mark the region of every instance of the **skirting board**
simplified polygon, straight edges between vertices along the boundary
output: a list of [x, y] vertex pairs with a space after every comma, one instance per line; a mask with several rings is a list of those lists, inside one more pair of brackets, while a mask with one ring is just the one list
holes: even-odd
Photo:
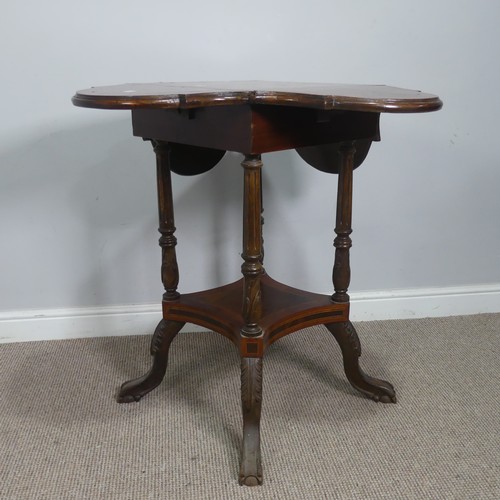
[[[161, 316], [161, 304], [156, 304], [82, 308], [30, 310], [0, 312], [0, 343], [30, 341], [147, 334], [152, 334]], [[351, 293], [351, 320], [356, 321], [365, 321], [450, 316], [500, 312], [500, 284], [460, 287], [387, 291], [359, 293]], [[183, 331], [202, 331], [204, 328], [189, 324], [184, 327]]]

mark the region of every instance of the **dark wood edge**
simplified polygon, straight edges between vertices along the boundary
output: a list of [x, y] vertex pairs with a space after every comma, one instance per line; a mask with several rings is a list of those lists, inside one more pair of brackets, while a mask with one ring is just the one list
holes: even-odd
[[189, 109], [210, 106], [232, 105], [245, 103], [301, 107], [306, 107], [330, 110], [334, 109], [376, 112], [403, 113], [429, 112], [439, 110], [444, 103], [436, 96], [419, 99], [374, 99], [347, 97], [338, 96], [334, 98], [330, 96], [281, 92], [248, 92], [220, 92], [195, 94], [155, 95], [131, 98], [127, 96], [95, 96], [76, 93], [72, 100], [74, 106], [101, 109], [128, 109], [151, 108], [174, 109]]
[[239, 346], [239, 330], [232, 328], [232, 323], [217, 319], [212, 315], [207, 314], [194, 308], [180, 305], [176, 307], [165, 307], [165, 303], [164, 301], [163, 314], [164, 319], [178, 321], [182, 318], [186, 319], [182, 321], [188, 322], [203, 327], [220, 334], [232, 341], [235, 345]]
[[270, 345], [279, 339], [294, 332], [313, 326], [321, 325], [327, 323], [335, 323], [348, 321], [349, 317], [349, 303], [343, 304], [334, 304], [335, 308], [327, 307], [313, 309], [306, 314], [302, 313], [298, 314], [294, 317], [287, 318], [266, 328], [265, 335], [266, 345]]
[[358, 111], [393, 113], [408, 113], [429, 112], [436, 111], [442, 108], [443, 102], [437, 97], [420, 99], [396, 100], [385, 99], [369, 101], [365, 99], [349, 98], [338, 97], [335, 101], [331, 109], [346, 110], [354, 109]]
[[416, 112], [426, 112], [435, 111], [441, 109], [443, 104], [441, 100], [436, 96], [419, 99], [400, 99], [396, 100], [383, 98], [370, 100], [366, 98], [361, 98], [337, 96], [327, 96], [295, 93], [277, 92], [260, 92], [255, 95], [251, 102], [258, 104], [278, 105], [304, 107], [311, 107], [320, 109], [331, 110], [335, 109], [342, 110], [349, 110], [373, 112], [391, 112], [395, 113]]
[[129, 97], [97, 96], [91, 96], [76, 93], [72, 98], [72, 102], [75, 106], [98, 109], [119, 109], [152, 108], [161, 108], [174, 109], [179, 107], [180, 101], [178, 96], [149, 96], [143, 97], [140, 101], [136, 99], [130, 99]]
[[232, 105], [246, 103], [250, 101], [250, 92], [205, 93], [195, 94], [151, 95], [132, 98], [128, 96], [96, 96], [81, 94], [77, 93], [72, 97], [72, 102], [75, 106], [82, 107], [102, 109], [138, 109], [142, 108], [169, 109], [189, 109], [210, 106]]

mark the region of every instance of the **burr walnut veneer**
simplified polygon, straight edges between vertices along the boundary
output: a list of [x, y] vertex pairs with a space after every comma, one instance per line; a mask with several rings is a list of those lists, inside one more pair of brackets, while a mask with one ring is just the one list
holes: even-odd
[[[243, 418], [243, 442], [239, 484], [257, 485], [262, 483], [259, 429], [262, 397], [262, 360], [268, 346], [283, 336], [312, 325], [324, 324], [339, 344], [342, 351], [346, 376], [352, 385], [371, 399], [387, 403], [397, 401], [391, 383], [368, 376], [359, 366], [361, 350], [359, 339], [349, 319], [349, 296], [347, 292], [350, 279], [349, 251], [350, 247], [353, 170], [363, 162], [373, 141], [379, 141], [379, 113], [412, 113], [438, 110], [442, 104], [436, 96], [414, 91], [384, 86], [280, 83], [272, 82], [231, 82], [227, 83], [184, 83], [132, 84], [93, 88], [77, 92], [73, 99], [75, 106], [106, 109], [130, 109], [132, 113], [133, 134], [151, 142], [156, 155], [160, 243], [162, 249], [163, 317], [154, 332], [151, 345], [152, 367], [146, 375], [123, 384], [118, 395], [119, 403], [137, 401], [160, 384], [165, 374], [170, 344], [186, 322], [197, 324], [224, 335], [238, 347], [241, 357], [241, 387]], [[335, 251], [333, 270], [333, 294], [328, 296], [302, 291], [277, 282], [267, 275], [263, 266], [261, 153], [294, 148], [308, 164], [322, 171], [338, 175]], [[171, 180], [171, 171], [181, 175], [195, 175], [208, 171], [217, 164], [228, 150], [243, 153], [243, 229], [242, 278], [235, 283], [198, 293], [180, 294], [177, 290], [179, 275], [175, 250], [176, 244]]]

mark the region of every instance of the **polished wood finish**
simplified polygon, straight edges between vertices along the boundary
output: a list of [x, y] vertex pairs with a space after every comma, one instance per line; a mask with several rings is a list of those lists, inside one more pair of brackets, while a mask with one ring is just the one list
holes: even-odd
[[121, 387], [117, 395], [117, 401], [120, 403], [136, 402], [159, 385], [165, 376], [167, 366], [170, 344], [185, 324], [185, 322], [180, 322], [162, 319], [155, 330], [152, 338], [150, 351], [153, 358], [153, 363], [151, 369], [144, 376], [125, 382]]
[[179, 274], [175, 248], [177, 240], [174, 234], [176, 230], [174, 220], [173, 202], [171, 178], [170, 165], [171, 148], [169, 144], [159, 141], [152, 141], [153, 147], [156, 154], [157, 162], [157, 185], [159, 216], [159, 231], [161, 235], [159, 242], [162, 249], [162, 257], [161, 276], [165, 291], [162, 299], [166, 301], [177, 300], [179, 297], [177, 290], [179, 279]]
[[346, 142], [341, 144], [339, 148], [341, 159], [338, 181], [337, 206], [336, 225], [335, 232], [337, 236], [334, 241], [335, 250], [335, 258], [332, 278], [335, 292], [332, 297], [332, 302], [345, 303], [349, 302], [349, 296], [347, 292], [350, 281], [351, 274], [349, 253], [352, 243], [350, 236], [352, 232], [351, 224], [352, 216], [352, 199], [353, 171], [355, 147], [353, 142]]
[[[435, 96], [409, 90], [378, 86], [254, 82], [206, 83], [183, 84], [140, 84], [93, 88], [78, 92], [73, 99], [74, 105], [107, 109], [132, 109], [133, 134], [152, 142], [157, 157], [157, 168], [160, 244], [162, 249], [163, 317], [154, 333], [151, 346], [152, 366], [147, 374], [122, 385], [117, 398], [119, 402], [137, 401], [157, 386], [165, 375], [170, 344], [185, 323], [193, 323], [224, 335], [238, 348], [241, 359], [241, 390], [243, 421], [243, 440], [239, 479], [240, 484], [250, 486], [259, 485], [263, 481], [260, 447], [260, 420], [262, 400], [262, 374], [263, 356], [270, 345], [282, 337], [309, 326], [325, 325], [341, 347], [346, 376], [354, 388], [375, 401], [396, 403], [396, 395], [391, 383], [368, 376], [360, 367], [361, 345], [357, 334], [349, 319], [350, 248], [351, 244], [353, 170], [363, 163], [372, 142], [380, 140], [379, 117], [382, 112], [421, 112], [438, 110], [443, 103]], [[294, 148], [307, 163], [324, 172], [338, 175], [335, 251], [332, 277], [334, 292], [332, 296], [298, 290], [273, 280], [264, 270], [262, 175], [261, 153]], [[186, 294], [178, 293], [179, 274], [175, 251], [176, 243], [171, 178], [171, 171], [183, 175], [195, 175], [211, 170], [229, 150], [243, 152], [243, 226], [242, 279], [215, 289]]]
[[379, 140], [379, 112], [349, 112], [338, 110], [321, 110], [309, 108], [261, 105], [240, 104], [232, 106], [222, 106], [185, 110], [153, 109], [132, 109], [133, 134], [137, 136], [175, 143], [185, 143], [201, 147], [223, 150], [237, 151], [246, 154], [257, 154], [316, 145], [336, 143], [347, 140]]
[[344, 361], [344, 369], [347, 377], [352, 386], [376, 402], [391, 403], [397, 403], [394, 387], [389, 382], [368, 376], [359, 366], [359, 358], [361, 355], [361, 345], [356, 331], [350, 321], [339, 323], [329, 323], [325, 325], [338, 342], [342, 352]]
[[146, 84], [138, 83], [93, 88], [77, 91], [72, 101], [76, 106], [106, 109], [134, 109], [143, 108], [184, 109], [241, 104], [269, 104], [273, 106], [293, 106], [324, 109], [341, 109], [351, 111], [400, 112], [421, 112], [440, 110], [442, 103], [437, 96], [416, 91], [381, 85], [369, 85], [242, 81], [238, 82], [163, 83]]
[[244, 277], [243, 310], [244, 325], [241, 330], [242, 337], [256, 337], [262, 334], [262, 330], [259, 324], [262, 312], [262, 298], [260, 282], [260, 278], [264, 271], [263, 264], [263, 250], [262, 229], [261, 188], [262, 184], [261, 177], [262, 162], [259, 155], [247, 155], [242, 163], [244, 170], [243, 220], [243, 250], [242, 257], [244, 261], [241, 268], [242, 273]]
[[209, 290], [181, 295], [178, 301], [174, 302], [163, 301], [163, 316], [173, 320], [194, 323], [224, 335], [238, 347], [243, 357], [262, 356], [269, 345], [284, 336], [309, 326], [314, 326], [334, 321], [343, 322], [347, 321], [349, 316], [349, 304], [334, 303], [328, 295], [318, 294], [296, 289], [280, 283], [264, 273], [260, 276], [261, 310], [259, 324], [262, 334], [253, 338], [241, 334], [246, 322], [243, 313], [242, 306], [245, 288], [244, 279], [227, 285]]

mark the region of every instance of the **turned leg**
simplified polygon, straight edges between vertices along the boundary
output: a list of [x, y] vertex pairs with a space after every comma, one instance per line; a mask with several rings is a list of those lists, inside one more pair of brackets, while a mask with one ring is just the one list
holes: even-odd
[[242, 257], [244, 261], [242, 265], [242, 272], [244, 280], [242, 313], [244, 324], [241, 329], [240, 339], [241, 347], [241, 380], [243, 423], [243, 439], [241, 463], [239, 478], [240, 485], [254, 486], [262, 484], [262, 472], [260, 450], [260, 421], [262, 390], [262, 372], [263, 336], [259, 321], [262, 313], [260, 279], [263, 272], [262, 207], [262, 182], [261, 173], [262, 163], [259, 155], [247, 155], [242, 163], [244, 170], [243, 250]]
[[151, 353], [153, 357], [153, 363], [151, 368], [148, 373], [143, 376], [136, 379], [125, 382], [121, 387], [117, 396], [118, 403], [127, 403], [137, 401], [154, 389], [161, 383], [165, 375], [167, 366], [169, 349], [172, 341], [185, 323], [181, 322], [161, 320], [154, 333], [151, 345]]
[[[352, 231], [351, 225], [352, 221], [352, 197], [353, 171], [355, 148], [353, 142], [347, 142], [340, 145], [339, 152], [341, 156], [338, 185], [336, 228], [335, 229], [337, 236], [334, 242], [335, 250], [335, 261], [333, 271], [333, 282], [335, 292], [332, 296], [332, 302], [349, 303], [348, 289], [350, 281], [350, 268], [349, 251], [352, 245], [350, 235]], [[387, 382], [370, 377], [361, 370], [358, 359], [361, 354], [361, 346], [357, 333], [349, 320], [343, 323], [331, 323], [325, 325], [334, 336], [340, 345], [343, 355], [345, 372], [349, 381], [355, 388], [374, 400], [384, 402], [397, 402], [393, 386]]]
[[162, 249], [162, 254], [161, 277], [165, 292], [163, 295], [163, 301], [176, 301], [179, 297], [177, 290], [179, 279], [179, 274], [176, 256], [175, 248], [177, 240], [174, 234], [176, 229], [174, 219], [170, 158], [171, 156], [171, 148], [168, 143], [160, 141], [152, 141], [153, 147], [156, 154], [157, 166], [157, 187], [159, 219], [159, 231], [161, 235], [159, 242]]
[[262, 395], [262, 369], [263, 363], [262, 358], [241, 358], [241, 388], [243, 419], [243, 434], [242, 457], [239, 478], [239, 485], [256, 486], [262, 484], [262, 473], [260, 449], [260, 422]]
[[243, 231], [243, 250], [242, 257], [244, 261], [241, 268], [244, 279], [243, 304], [243, 318], [245, 323], [241, 331], [242, 337], [257, 337], [263, 333], [258, 323], [261, 316], [261, 300], [260, 277], [264, 271], [262, 262], [263, 258], [262, 222], [261, 174], [262, 162], [259, 155], [247, 155], [242, 163], [244, 170]]
[[335, 292], [332, 296], [332, 301], [341, 303], [345, 303], [349, 302], [349, 296], [347, 292], [350, 281], [350, 266], [349, 251], [352, 245], [350, 235], [352, 231], [351, 225], [352, 221], [352, 196], [353, 174], [353, 162], [355, 150], [353, 142], [342, 143], [339, 149], [341, 159], [338, 182], [337, 207], [335, 232], [337, 236], [334, 241], [335, 251], [335, 259], [332, 278]]
[[260, 200], [261, 216], [260, 220], [261, 226], [261, 257], [260, 261], [263, 266], [264, 260], [264, 238], [263, 234], [264, 218], [264, 212], [263, 197], [262, 176], [261, 174], [260, 176], [260, 187], [259, 185], [260, 193]]
[[[168, 143], [160, 141], [151, 141], [156, 155], [157, 173], [157, 184], [159, 219], [159, 231], [161, 235], [159, 241], [162, 253], [161, 277], [164, 288], [163, 301], [177, 301], [180, 295], [177, 291], [179, 276], [175, 250], [176, 243], [173, 204], [171, 176], [171, 148]], [[167, 363], [170, 344], [185, 323], [174, 321], [170, 321], [165, 318], [158, 325], [153, 336], [151, 346], [151, 353], [153, 357], [153, 366], [147, 374], [137, 379], [129, 381], [123, 384], [118, 394], [117, 399], [119, 403], [137, 401], [160, 384], [166, 372]]]

